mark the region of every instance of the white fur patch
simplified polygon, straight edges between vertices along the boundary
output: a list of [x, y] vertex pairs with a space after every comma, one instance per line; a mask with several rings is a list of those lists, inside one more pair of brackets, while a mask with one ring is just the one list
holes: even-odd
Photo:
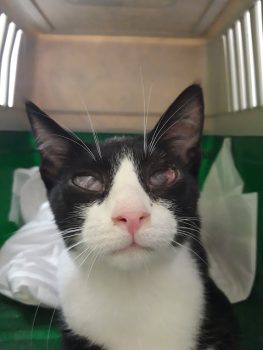
[[203, 312], [203, 286], [195, 263], [186, 247], [182, 247], [175, 255], [172, 250], [159, 264], [155, 263], [147, 268], [136, 271], [120, 271], [112, 267], [102, 266], [98, 264], [94, 265], [93, 271], [88, 277], [82, 269], [77, 268], [69, 256], [65, 255], [61, 263], [60, 274], [60, 296], [66, 322], [75, 333], [86, 337], [109, 350], [191, 350], [196, 348], [196, 340]]
[[[203, 287], [196, 264], [187, 247], [174, 248], [170, 244], [176, 232], [177, 223], [167, 204], [152, 202], [140, 183], [132, 160], [127, 157], [122, 159], [115, 175], [113, 184], [108, 196], [102, 203], [92, 205], [84, 210], [85, 220], [82, 232], [84, 242], [82, 255], [86, 260], [79, 269], [77, 255], [64, 255], [59, 271], [60, 298], [66, 322], [75, 333], [88, 338], [99, 345], [103, 345], [108, 350], [195, 350], [197, 336], [203, 312]], [[130, 245], [133, 237], [122, 227], [114, 224], [111, 218], [115, 210], [122, 210], [147, 210], [151, 216], [142, 225], [134, 237], [135, 241], [143, 248], [118, 251]]]
[[[163, 255], [163, 249], [167, 249], [174, 237], [177, 225], [176, 220], [166, 204], [161, 202], [152, 202], [140, 183], [133, 164], [130, 158], [126, 157], [121, 160], [115, 175], [112, 187], [108, 196], [102, 203], [93, 205], [85, 209], [84, 215], [85, 221], [82, 233], [85, 244], [91, 253], [90, 260], [95, 254], [99, 254], [98, 259], [104, 259], [108, 263], [122, 269], [127, 269], [140, 267], [150, 259], [156, 259], [158, 252]], [[124, 211], [147, 211], [150, 215], [149, 219], [141, 227], [135, 236], [135, 242], [146, 249], [135, 249], [118, 253], [117, 251], [127, 247], [132, 243], [132, 238], [125, 228], [117, 225], [112, 221], [112, 217], [116, 211], [121, 209]]]

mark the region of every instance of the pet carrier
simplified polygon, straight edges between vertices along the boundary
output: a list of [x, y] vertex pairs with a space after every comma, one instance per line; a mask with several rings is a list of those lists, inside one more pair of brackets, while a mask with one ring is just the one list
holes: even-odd
[[[206, 231], [213, 233], [212, 240], [204, 232], [204, 239], [215, 263], [210, 266], [216, 276], [219, 272], [218, 284], [228, 292], [240, 324], [240, 350], [263, 350], [263, 172], [263, 40], [261, 0], [200, 0], [44, 0], [0, 0], [0, 237], [0, 291], [0, 350], [23, 350], [60, 349], [60, 340], [54, 302], [38, 304], [38, 290], [33, 291], [30, 299], [27, 286], [19, 282], [24, 261], [15, 255], [16, 263], [11, 262], [6, 245], [8, 240], [22, 225], [31, 220], [35, 209], [28, 207], [40, 204], [33, 191], [35, 179], [39, 158], [24, 110], [25, 100], [32, 100], [62, 125], [75, 131], [82, 140], [92, 140], [92, 128], [96, 130], [99, 138], [104, 139], [112, 135], [141, 133], [145, 125], [143, 115], [147, 115], [147, 129], [151, 128], [168, 105], [184, 88], [194, 82], [202, 84], [205, 98], [205, 121], [202, 145], [203, 153], [200, 175], [200, 187], [207, 197], [201, 199], [200, 209], [209, 220], [204, 224]], [[14, 243], [24, 252], [27, 242], [19, 240]], [[218, 259], [216, 246], [223, 254]], [[232, 274], [227, 273], [232, 265]]]

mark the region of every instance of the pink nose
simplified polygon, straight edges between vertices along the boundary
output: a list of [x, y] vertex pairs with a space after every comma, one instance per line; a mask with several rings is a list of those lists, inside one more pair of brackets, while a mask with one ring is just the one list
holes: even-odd
[[113, 222], [118, 225], [123, 227], [124, 226], [131, 235], [134, 235], [145, 221], [150, 215], [146, 212], [141, 211], [137, 212], [132, 212], [122, 213], [113, 217], [112, 218]]

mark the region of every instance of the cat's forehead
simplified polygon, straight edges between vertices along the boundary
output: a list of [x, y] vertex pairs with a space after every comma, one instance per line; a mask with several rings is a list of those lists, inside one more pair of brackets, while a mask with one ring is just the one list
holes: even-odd
[[116, 153], [114, 154], [122, 153], [126, 151], [132, 153], [135, 151], [143, 151], [143, 137], [141, 136], [116, 136], [105, 140], [101, 145], [102, 149], [105, 152], [109, 151], [107, 152]]
[[141, 137], [114, 137], [102, 142], [101, 147], [102, 157], [107, 160], [114, 163], [120, 163], [121, 159], [127, 158], [131, 160], [136, 163], [143, 158], [144, 151], [143, 146], [143, 141]]
[[86, 164], [86, 166], [99, 170], [103, 170], [112, 176], [120, 166], [124, 159], [126, 159], [125, 163], [127, 164], [127, 159], [132, 164], [137, 173], [140, 173], [142, 169], [151, 167], [152, 168], [159, 166], [165, 165], [169, 163], [176, 162], [176, 157], [172, 157], [163, 149], [155, 148], [154, 153], [147, 152], [148, 148], [144, 149], [144, 140], [143, 136], [119, 136], [108, 139], [105, 141], [100, 143], [100, 156], [95, 144], [91, 146], [91, 144], [88, 145], [92, 150], [96, 157], [93, 159], [84, 152], [82, 157], [80, 159], [76, 159], [76, 163], [82, 165]]
[[102, 143], [105, 145], [110, 145], [115, 143], [116, 144], [125, 144], [130, 141], [132, 141], [135, 137], [122, 135], [120, 136], [114, 135], [116, 136], [111, 137], [107, 139]]

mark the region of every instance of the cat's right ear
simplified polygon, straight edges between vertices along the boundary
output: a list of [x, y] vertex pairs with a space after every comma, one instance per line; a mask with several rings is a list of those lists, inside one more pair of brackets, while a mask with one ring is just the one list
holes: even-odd
[[52, 187], [58, 178], [68, 156], [74, 152], [77, 152], [76, 145], [78, 142], [71, 133], [68, 132], [60, 126], [44, 112], [37, 107], [34, 103], [27, 101], [25, 105], [26, 106], [26, 110], [33, 133], [35, 137], [37, 147], [41, 155], [41, 163], [40, 170], [42, 178], [48, 190]]
[[151, 153], [156, 146], [160, 146], [164, 149], [170, 152], [175, 156], [181, 159], [182, 163], [190, 169], [192, 169], [192, 173], [196, 175], [198, 171], [201, 154], [200, 142], [203, 128], [204, 116], [204, 106], [202, 89], [199, 85], [193, 84], [184, 90], [170, 106], [162, 116], [153, 130], [148, 135], [149, 152]]

